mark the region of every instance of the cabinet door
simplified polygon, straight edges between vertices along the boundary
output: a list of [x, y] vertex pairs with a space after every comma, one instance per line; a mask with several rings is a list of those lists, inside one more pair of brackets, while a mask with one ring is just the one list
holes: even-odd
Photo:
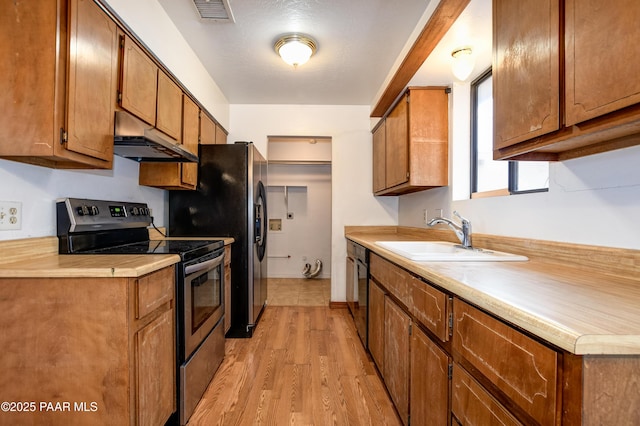
[[489, 380], [540, 424], [548, 425], [555, 424], [559, 411], [557, 398], [558, 364], [558, 355], [555, 351], [528, 337], [514, 328], [455, 298], [454, 303], [454, 326], [453, 349], [458, 353], [480, 373]]
[[113, 157], [114, 108], [116, 104], [118, 60], [118, 36], [116, 24], [91, 0], [72, 0], [70, 9], [67, 125], [68, 136], [65, 149], [110, 162]]
[[384, 352], [385, 356], [384, 365], [384, 380], [390, 395], [394, 403], [400, 417], [405, 425], [408, 424], [409, 404], [409, 375], [410, 361], [409, 357], [410, 341], [409, 328], [411, 324], [410, 318], [390, 297], [385, 296], [385, 345]]
[[560, 33], [560, 12], [559, 0], [493, 0], [493, 93], [494, 115], [494, 149], [504, 148], [560, 129], [560, 60], [559, 47], [561, 42]]
[[369, 302], [368, 307], [369, 311], [368, 332], [368, 348], [381, 374], [384, 375], [384, 347], [385, 329], [384, 325], [385, 317], [385, 291], [374, 281], [369, 279]]
[[226, 144], [227, 142], [227, 136], [221, 126], [220, 126], [216, 124], [215, 129], [215, 143], [218, 144]]
[[169, 136], [179, 142], [181, 141], [182, 119], [182, 91], [178, 85], [174, 82], [162, 71], [158, 71], [157, 104], [157, 108], [156, 127]]
[[449, 368], [450, 360], [448, 355], [434, 343], [417, 327], [413, 327], [411, 341], [411, 387], [410, 394], [411, 420], [412, 424], [423, 425], [431, 424], [436, 425], [444, 425], [449, 424]]
[[373, 134], [373, 193], [386, 189], [386, 173], [385, 169], [386, 163], [385, 157], [386, 123], [383, 118], [382, 123], [376, 128]]
[[155, 127], [156, 119], [156, 109], [157, 89], [158, 69], [154, 62], [147, 55], [134, 41], [127, 36], [124, 36], [121, 88], [121, 107], [125, 109], [151, 125]]
[[565, 0], [566, 24], [566, 62], [565, 60], [567, 125], [575, 124], [640, 102], [640, 80], [637, 75], [640, 68], [640, 25], [640, 2], [636, 0], [611, 0], [606, 2], [591, 0]]
[[505, 407], [498, 402], [467, 373], [458, 365], [454, 364], [453, 369], [452, 392], [452, 414], [459, 419], [460, 423], [454, 421], [454, 424], [462, 424], [466, 426], [475, 426], [494, 425], [517, 426], [522, 424], [510, 414]]
[[449, 340], [449, 335], [450, 329], [449, 325], [450, 307], [450, 299], [448, 295], [430, 285], [418, 278], [412, 277], [410, 283], [410, 287], [412, 303], [412, 313], [419, 322], [430, 331], [436, 335], [440, 340], [444, 342]]
[[[198, 106], [187, 96], [183, 94], [183, 121], [182, 144], [185, 149], [197, 155], [198, 153], [199, 129], [200, 124], [199, 119], [200, 111]], [[197, 184], [198, 163], [181, 163], [181, 180], [184, 185], [188, 187], [195, 188]]]
[[407, 182], [409, 178], [409, 158], [408, 135], [408, 96], [406, 96], [397, 104], [386, 118], [385, 122], [386, 148], [385, 156], [386, 160], [386, 164], [385, 168], [386, 172], [385, 178], [386, 182], [386, 187], [389, 188]]
[[138, 425], [157, 425], [164, 424], [175, 409], [175, 370], [174, 321], [174, 309], [167, 310], [137, 333], [135, 342], [137, 355], [136, 360], [137, 392], [136, 396], [138, 409], [137, 414]]
[[211, 145], [216, 143], [216, 134], [215, 123], [205, 114], [201, 114], [200, 121], [200, 145]]

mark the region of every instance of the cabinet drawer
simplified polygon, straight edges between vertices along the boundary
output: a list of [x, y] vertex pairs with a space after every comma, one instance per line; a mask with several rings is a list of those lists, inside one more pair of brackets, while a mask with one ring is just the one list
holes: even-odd
[[454, 422], [454, 424], [461, 424], [466, 426], [503, 425], [521, 425], [504, 407], [489, 394], [467, 373], [459, 366], [454, 364], [453, 370], [452, 387], [452, 413], [458, 419], [460, 423]]
[[443, 342], [449, 340], [449, 327], [448, 322], [450, 307], [449, 299], [448, 295], [417, 278], [413, 277], [410, 282], [410, 287], [412, 303], [412, 313], [419, 322], [438, 337]]
[[402, 302], [411, 311], [410, 284], [412, 277], [408, 272], [385, 260], [379, 256], [372, 253], [370, 257], [370, 274], [376, 278], [389, 292]]
[[174, 293], [175, 267], [171, 266], [150, 274], [144, 276], [138, 279], [136, 283], [136, 297], [135, 306], [137, 319], [142, 318], [170, 300], [174, 299]]
[[522, 333], [458, 299], [454, 299], [454, 328], [453, 349], [463, 357], [507, 396], [539, 423], [543, 425], [555, 424], [557, 408], [556, 404], [558, 367], [558, 353], [526, 336]]

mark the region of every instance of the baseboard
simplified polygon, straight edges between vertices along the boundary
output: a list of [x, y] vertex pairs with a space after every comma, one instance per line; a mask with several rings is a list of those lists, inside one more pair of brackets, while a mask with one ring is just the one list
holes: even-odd
[[332, 309], [347, 309], [348, 307], [347, 302], [340, 302], [330, 301], [329, 306]]

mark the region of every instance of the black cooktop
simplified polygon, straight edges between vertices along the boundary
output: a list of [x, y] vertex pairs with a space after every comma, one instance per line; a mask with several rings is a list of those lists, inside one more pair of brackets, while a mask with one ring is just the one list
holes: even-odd
[[152, 240], [108, 247], [99, 249], [87, 250], [76, 253], [80, 254], [176, 254], [180, 255], [182, 261], [188, 261], [202, 256], [224, 246], [223, 240]]

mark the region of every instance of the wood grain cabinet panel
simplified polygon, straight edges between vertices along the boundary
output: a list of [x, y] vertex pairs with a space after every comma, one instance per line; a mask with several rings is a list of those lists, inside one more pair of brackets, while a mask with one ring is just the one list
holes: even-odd
[[448, 295], [426, 283], [418, 278], [412, 277], [410, 281], [410, 286], [412, 305], [412, 313], [417, 320], [426, 328], [433, 333], [443, 342], [449, 341], [450, 331], [449, 327], [450, 305], [450, 299]]
[[493, 0], [493, 85], [494, 107], [494, 158], [516, 160], [564, 160], [640, 144], [640, 85], [637, 74], [640, 64], [640, 48], [632, 41], [640, 38], [640, 2], [633, 0], [616, 0], [605, 3], [591, 0], [525, 0], [521, 1]]
[[156, 115], [158, 75], [158, 67], [142, 48], [128, 36], [125, 34], [123, 42], [123, 51], [121, 85], [121, 97], [120, 104], [122, 108], [127, 110], [152, 126], [156, 125]]
[[381, 374], [384, 376], [385, 324], [385, 291], [375, 281], [370, 279], [369, 281], [368, 322], [368, 348]]
[[637, 42], [640, 38], [640, 3], [636, 0], [613, 0], [606, 3], [590, 0], [565, 0], [566, 43], [566, 53], [565, 58], [567, 125], [575, 124], [633, 105], [640, 103], [640, 80], [637, 75], [640, 68], [640, 47]]
[[392, 400], [404, 425], [408, 424], [409, 405], [410, 341], [409, 329], [411, 322], [410, 317], [392, 300], [387, 296], [385, 296], [385, 324], [384, 371], [384, 380]]
[[385, 135], [386, 143], [385, 156], [386, 160], [385, 169], [385, 182], [387, 187], [392, 187], [409, 181], [409, 161], [408, 128], [409, 124], [408, 109], [409, 96], [407, 93], [391, 111], [385, 119]]
[[[197, 183], [198, 163], [140, 163], [139, 184], [171, 190], [195, 190]], [[182, 125], [182, 142], [183, 148], [197, 155], [200, 127], [200, 110], [196, 103], [185, 94], [182, 94], [182, 117], [181, 121]]]
[[201, 114], [200, 121], [200, 145], [211, 145], [216, 144], [216, 130], [214, 121], [209, 118], [206, 114]]
[[163, 425], [176, 408], [174, 341], [174, 310], [167, 310], [139, 331], [135, 338], [137, 385], [137, 425]]
[[0, 49], [10, 58], [0, 62], [0, 89], [3, 94], [0, 98], [0, 157], [16, 161], [57, 168], [112, 168], [113, 146], [114, 109], [116, 102], [119, 46], [117, 25], [92, 0], [71, 0], [54, 2], [40, 2], [37, 8], [26, 2], [3, 2], [3, 12], [0, 16]]
[[[16, 278], [0, 279], [0, 341], [3, 372], [0, 376], [0, 401], [18, 401], [71, 402], [70, 410], [65, 412], [38, 410], [28, 412], [2, 413], [2, 424], [101, 425], [163, 425], [175, 409], [176, 395], [175, 332], [174, 317], [175, 268], [171, 266], [149, 275], [137, 278]], [[140, 300], [150, 301], [145, 316], [136, 315]], [[87, 405], [84, 413], [75, 411], [75, 402]]]
[[221, 126], [216, 124], [215, 131], [215, 143], [218, 144], [226, 144], [227, 142], [227, 135], [224, 130]]
[[373, 189], [375, 195], [398, 195], [448, 185], [448, 93], [445, 87], [410, 87], [385, 115], [380, 124], [373, 129]]
[[412, 306], [410, 284], [413, 278], [410, 273], [395, 265], [385, 260], [372, 252], [370, 256], [370, 274], [376, 278], [380, 283], [384, 285], [389, 292], [400, 301], [410, 310]]
[[558, 381], [558, 354], [551, 349], [526, 336], [520, 332], [456, 298], [454, 302], [454, 325], [453, 350], [459, 354], [502, 392], [541, 425], [554, 425], [559, 412], [557, 403]]
[[494, 106], [494, 149], [503, 148], [542, 135], [558, 130], [560, 126], [560, 91], [559, 70], [560, 65], [559, 52], [561, 40], [560, 35], [560, 14], [559, 0], [525, 0], [519, 1], [493, 0], [493, 67], [492, 71]]
[[386, 143], [385, 145], [386, 137], [386, 124], [385, 120], [381, 120], [379, 124], [373, 129], [373, 148], [372, 152], [373, 158], [373, 173], [372, 177], [373, 185], [373, 192], [376, 193], [385, 189], [386, 189]]
[[452, 392], [452, 413], [458, 420], [454, 420], [454, 424], [469, 426], [502, 425], [507, 426], [518, 426], [522, 424], [515, 418], [497, 401], [462, 368], [455, 363], [453, 367]]
[[158, 73], [157, 102], [156, 109], [157, 113], [156, 120], [156, 128], [181, 143], [183, 94], [179, 86], [163, 72], [159, 70]]
[[[183, 113], [182, 140], [183, 148], [192, 153], [198, 155], [200, 117], [200, 110], [196, 103], [183, 93]], [[198, 174], [198, 163], [180, 163], [180, 179], [181, 187], [185, 189], [195, 189], [197, 184]]]
[[137, 280], [136, 289], [135, 310], [137, 319], [142, 318], [160, 307], [174, 298], [173, 292], [174, 284], [173, 269], [167, 268], [145, 276]]
[[439, 347], [417, 327], [413, 327], [411, 338], [411, 362], [410, 369], [411, 373], [410, 388], [410, 414], [411, 424], [418, 425], [449, 425], [450, 412], [449, 403], [449, 366], [451, 362], [448, 354]]

